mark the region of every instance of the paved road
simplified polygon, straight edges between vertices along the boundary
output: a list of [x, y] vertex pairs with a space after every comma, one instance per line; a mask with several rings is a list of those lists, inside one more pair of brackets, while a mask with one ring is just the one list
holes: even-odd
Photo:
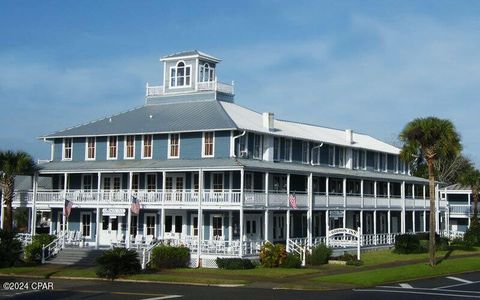
[[46, 280], [1, 277], [2, 288], [5, 282], [18, 282], [14, 284], [10, 283], [10, 287], [19, 287], [22, 282], [24, 290], [8, 290], [4, 288], [0, 290], [0, 299], [32, 299], [36, 300], [47, 299], [145, 299], [153, 300], [170, 299], [246, 300], [261, 299], [289, 300], [330, 299], [367, 299], [371, 300], [382, 299], [394, 300], [401, 299], [425, 300], [442, 298], [441, 299], [480, 298], [480, 271], [456, 276], [414, 281], [374, 288], [324, 292], [315, 291], [276, 290], [244, 287], [226, 287], [175, 285], [155, 283], [136, 283], [78, 280], [62, 280], [58, 279]]

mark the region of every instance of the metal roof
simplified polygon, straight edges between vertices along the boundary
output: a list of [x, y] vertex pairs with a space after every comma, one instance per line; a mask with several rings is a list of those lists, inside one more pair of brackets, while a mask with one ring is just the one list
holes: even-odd
[[263, 119], [262, 114], [233, 103], [221, 102], [221, 104], [229, 116], [236, 124], [238, 128], [242, 129], [275, 135], [310, 140], [349, 147], [366, 149], [394, 154], [400, 154], [400, 149], [370, 136], [369, 135], [353, 132], [353, 144], [347, 143], [345, 130], [336, 129], [301, 123], [274, 119], [274, 130], [270, 131], [263, 126]]
[[101, 119], [85, 124], [66, 129], [41, 137], [46, 138], [85, 136], [114, 135], [152, 133], [177, 132], [199, 131], [210, 130], [227, 130], [236, 129], [236, 125], [230, 118], [218, 101], [212, 100], [207, 101], [185, 102], [151, 105], [147, 105]]
[[188, 51], [184, 51], [164, 56], [161, 59], [161, 61], [168, 60], [177, 59], [187, 57], [199, 57], [219, 63], [221, 60], [211, 55], [205, 53], [198, 50], [190, 50]]
[[203, 159], [181, 160], [176, 159], [168, 160], [119, 160], [97, 161], [53, 161], [39, 165], [40, 173], [78, 172], [79, 173], [104, 171], [119, 172], [155, 170], [165, 169], [178, 170], [189, 170], [202, 168], [209, 169], [230, 169], [243, 167], [246, 169], [269, 171], [283, 173], [290, 171], [301, 173], [313, 173], [317, 175], [322, 175], [357, 178], [362, 179], [402, 181], [427, 183], [429, 180], [400, 174], [395, 174], [367, 171], [343, 169], [292, 163], [268, 162], [250, 159], [226, 159]]
[[443, 188], [446, 189], [448, 191], [471, 191], [471, 188], [464, 185], [462, 185], [458, 183], [447, 186], [447, 187]]

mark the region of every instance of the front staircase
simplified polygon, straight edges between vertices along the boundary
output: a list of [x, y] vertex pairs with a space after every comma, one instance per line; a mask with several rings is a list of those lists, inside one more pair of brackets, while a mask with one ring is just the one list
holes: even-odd
[[45, 261], [45, 263], [54, 264], [64, 265], [81, 266], [95, 266], [95, 259], [104, 253], [105, 250], [90, 248], [86, 247], [82, 248], [76, 247], [66, 247], [59, 251], [56, 255]]

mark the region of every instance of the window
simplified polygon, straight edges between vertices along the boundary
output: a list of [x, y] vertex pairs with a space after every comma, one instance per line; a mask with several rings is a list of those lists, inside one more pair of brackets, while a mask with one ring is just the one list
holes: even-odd
[[331, 166], [335, 166], [335, 146], [330, 146], [329, 144], [328, 151], [329, 149], [328, 156], [328, 165]]
[[202, 82], [206, 82], [213, 81], [215, 80], [214, 69], [215, 68], [211, 67], [208, 63], [203, 64], [205, 65], [200, 66], [200, 77], [199, 75], [200, 80], [198, 81]]
[[224, 182], [223, 173], [212, 173], [212, 188], [214, 191], [215, 192], [222, 192], [224, 187]]
[[197, 173], [193, 173], [193, 188], [194, 192], [198, 192], [199, 190], [199, 174]]
[[117, 153], [118, 149], [117, 144], [117, 137], [115, 136], [111, 136], [109, 137], [108, 138], [108, 148], [107, 146], [108, 151], [107, 158], [110, 159], [117, 159]]
[[125, 156], [124, 154], [125, 159], [133, 159], [135, 156], [135, 136], [131, 135], [127, 136], [126, 135], [125, 144]]
[[192, 236], [198, 236], [198, 216], [196, 215], [192, 215], [192, 228], [191, 232]]
[[142, 154], [142, 158], [152, 158], [152, 135], [144, 135], [143, 138]]
[[62, 159], [65, 160], [71, 160], [72, 158], [72, 138], [65, 138], [63, 141], [63, 155]]
[[245, 173], [245, 177], [244, 190], [247, 191], [253, 192], [254, 188], [253, 175], [253, 173]]
[[175, 233], [181, 233], [182, 231], [182, 216], [180, 215], [176, 215], [175, 218]]
[[356, 169], [365, 169], [365, 152], [364, 150], [354, 149], [353, 152], [353, 168]]
[[134, 173], [133, 175], [132, 173], [132, 182], [131, 187], [132, 185], [132, 190], [136, 192], [139, 190], [139, 175], [138, 173]]
[[236, 140], [239, 141], [235, 144], [236, 156], [241, 158], [245, 158], [248, 156], [247, 141], [247, 134], [241, 136]]
[[92, 175], [88, 174], [84, 174], [82, 177], [82, 189], [85, 191], [91, 191], [92, 187]]
[[214, 132], [204, 132], [203, 137], [203, 143], [202, 156], [205, 157], [213, 157], [214, 155]]
[[145, 218], [145, 231], [146, 235], [151, 235], [156, 236], [155, 232], [156, 228], [156, 216], [153, 214], [147, 215], [146, 213]]
[[272, 182], [274, 192], [275, 191], [286, 191], [287, 189], [287, 177], [283, 175], [273, 175]]
[[156, 180], [157, 182], [156, 174], [152, 173], [153, 174], [146, 174], [146, 178], [147, 190], [148, 192], [152, 192], [156, 191]]
[[87, 238], [91, 237], [91, 214], [89, 213], [81, 213], [81, 233], [82, 237], [87, 237]]
[[87, 144], [86, 159], [89, 160], [93, 160], [95, 159], [96, 149], [96, 138], [94, 137], [87, 137]]
[[130, 234], [135, 238], [138, 232], [138, 216], [134, 215], [131, 216], [130, 230]]
[[335, 146], [335, 166], [340, 167], [345, 167], [345, 148], [343, 147]]
[[190, 86], [190, 79], [191, 67], [190, 65], [186, 66], [184, 62], [180, 61], [181, 62], [178, 62], [176, 66], [171, 68], [171, 76], [170, 87], [177, 87]]
[[169, 144], [168, 157], [171, 158], [178, 158], [179, 156], [180, 138], [179, 134], [170, 134], [169, 139]]
[[309, 146], [309, 142], [305, 141], [303, 141], [302, 144], [302, 162], [305, 163], [309, 163], [309, 159], [310, 153]]
[[276, 137], [274, 139], [274, 161], [280, 161], [280, 152], [281, 142], [280, 138]]
[[386, 154], [384, 153], [379, 153], [379, 171], [385, 172], [387, 169], [387, 163]]
[[290, 161], [292, 160], [291, 153], [292, 155], [291, 149], [292, 151], [292, 140], [290, 139], [285, 139], [285, 156], [284, 160], [286, 161]]
[[223, 235], [223, 217], [220, 215], [216, 215], [212, 216], [212, 236], [215, 238], [222, 237]]
[[263, 139], [262, 135], [256, 134], [254, 134], [253, 143], [253, 158], [256, 159], [261, 159], [262, 157], [262, 147]]
[[379, 171], [380, 169], [380, 153], [376, 152], [374, 154], [374, 169], [375, 171]]

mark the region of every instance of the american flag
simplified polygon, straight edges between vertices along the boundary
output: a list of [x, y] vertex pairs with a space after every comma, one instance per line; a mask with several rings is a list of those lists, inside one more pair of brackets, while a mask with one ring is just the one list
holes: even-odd
[[295, 194], [290, 194], [289, 199], [290, 206], [295, 209], [297, 209], [297, 200]]
[[139, 214], [140, 208], [140, 204], [137, 198], [133, 196], [132, 199], [131, 209], [132, 213], [137, 214]]
[[71, 212], [73, 206], [73, 202], [66, 199], [65, 198], [64, 214], [66, 218], [68, 218]]

